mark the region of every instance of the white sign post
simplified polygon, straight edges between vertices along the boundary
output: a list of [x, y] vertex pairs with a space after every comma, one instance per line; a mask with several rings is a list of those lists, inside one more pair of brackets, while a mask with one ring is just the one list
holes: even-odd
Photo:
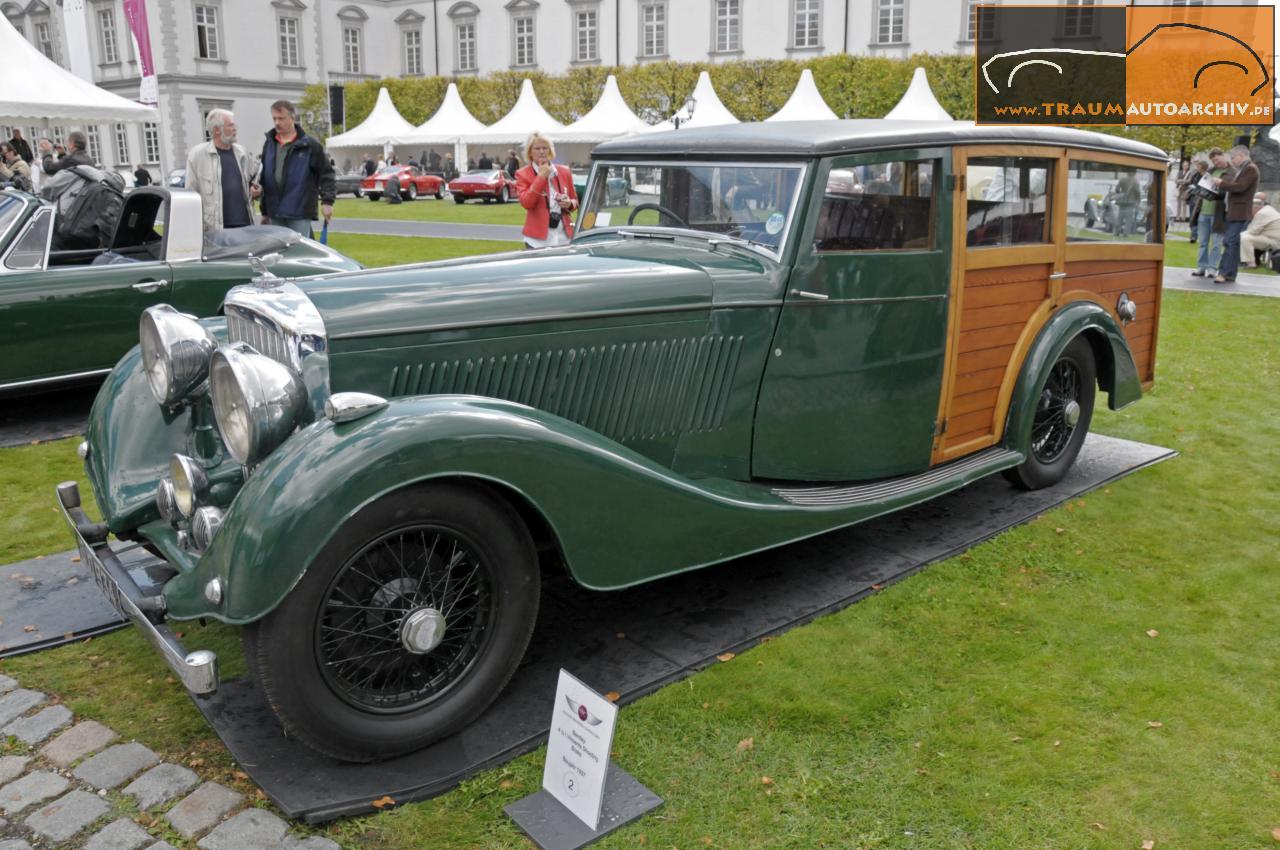
[[598, 829], [609, 764], [609, 757], [618, 711], [616, 706], [562, 669], [559, 675], [552, 717], [550, 735], [542, 785], [545, 790], [594, 831]]

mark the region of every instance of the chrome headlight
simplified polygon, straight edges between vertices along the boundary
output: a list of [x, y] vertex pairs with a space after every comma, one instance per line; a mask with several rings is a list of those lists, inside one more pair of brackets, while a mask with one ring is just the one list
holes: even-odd
[[159, 403], [165, 406], [173, 406], [194, 392], [208, 375], [210, 357], [216, 346], [196, 319], [180, 313], [170, 305], [162, 304], [147, 308], [140, 319], [139, 334], [144, 368], [151, 391]]
[[[210, 506], [200, 507], [196, 512], [192, 520], [191, 529], [192, 539], [196, 547], [201, 550], [206, 550], [222, 524], [224, 512], [218, 508]], [[216, 603], [218, 599], [209, 600]]]
[[177, 506], [174, 482], [169, 478], [162, 478], [157, 484], [156, 501], [157, 509], [162, 518], [171, 523], [176, 523], [180, 518], [180, 513]]
[[307, 395], [300, 377], [291, 369], [240, 342], [219, 347], [213, 355], [210, 371], [210, 383], [214, 414], [222, 437], [233, 457], [243, 465], [254, 465], [282, 443], [299, 423], [307, 410]]
[[202, 466], [192, 458], [179, 454], [173, 454], [170, 463], [170, 477], [172, 481], [174, 504], [183, 517], [190, 517], [203, 502], [207, 501], [209, 490], [208, 478]]

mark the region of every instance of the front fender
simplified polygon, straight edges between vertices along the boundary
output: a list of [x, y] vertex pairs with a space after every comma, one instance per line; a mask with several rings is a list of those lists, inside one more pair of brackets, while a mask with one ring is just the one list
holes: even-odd
[[1123, 332], [1110, 313], [1099, 305], [1091, 302], [1075, 302], [1061, 309], [1042, 328], [1023, 363], [1011, 400], [1003, 441], [1006, 447], [1021, 451], [1029, 445], [1037, 399], [1037, 387], [1042, 376], [1076, 337], [1084, 333], [1094, 354], [1099, 384], [1108, 394], [1108, 407], [1116, 411], [1141, 398], [1141, 385], [1134, 360]]

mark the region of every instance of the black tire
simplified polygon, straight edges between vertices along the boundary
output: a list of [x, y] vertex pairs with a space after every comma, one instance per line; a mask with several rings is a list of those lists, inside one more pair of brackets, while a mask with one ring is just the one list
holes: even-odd
[[442, 200], [444, 196], [444, 190], [443, 183], [436, 188], [434, 195], [435, 200]]
[[[539, 571], [532, 539], [514, 509], [487, 490], [458, 485], [427, 485], [398, 492], [372, 503], [343, 525], [287, 598], [269, 615], [245, 628], [244, 643], [249, 668], [287, 733], [319, 752], [345, 761], [368, 762], [417, 750], [468, 725], [498, 696], [514, 673], [528, 645], [539, 605]], [[434, 616], [443, 628], [430, 648], [415, 653], [407, 648], [403, 628], [411, 614]]]
[[416, 184], [410, 183], [403, 196], [405, 200], [414, 201], [418, 198], [418, 192]]
[[357, 186], [354, 190], [353, 194], [356, 199], [361, 199], [364, 195], [364, 191], [361, 186]]
[[[1063, 478], [1075, 460], [1088, 431], [1096, 395], [1096, 366], [1090, 346], [1084, 336], [1077, 336], [1040, 379], [1030, 443], [1026, 448], [1027, 458], [1023, 463], [1004, 472], [1005, 477], [1016, 486], [1028, 490], [1040, 489], [1055, 484]], [[1071, 422], [1071, 404], [1076, 410], [1075, 421]]]
[[462, 195], [454, 193], [453, 197], [455, 204], [462, 204], [466, 202], [466, 197]]
[[483, 200], [485, 204], [489, 204], [493, 203], [494, 199], [493, 197], [485, 197]]
[[366, 196], [371, 202], [375, 202], [379, 200], [381, 196], [381, 192], [369, 192]]
[[509, 200], [509, 192], [508, 188], [504, 185], [500, 190], [499, 197], [499, 203], [506, 204]]

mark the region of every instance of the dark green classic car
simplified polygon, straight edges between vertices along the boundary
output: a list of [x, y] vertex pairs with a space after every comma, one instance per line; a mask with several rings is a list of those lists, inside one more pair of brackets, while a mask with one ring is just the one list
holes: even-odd
[[253, 277], [248, 256], [280, 253], [280, 273], [301, 276], [360, 268], [359, 264], [328, 248], [279, 228], [260, 226], [202, 234], [200, 197], [196, 193], [149, 187], [130, 191], [109, 248], [65, 251], [50, 250], [57, 211], [54, 205], [13, 189], [0, 192], [0, 394], [15, 395], [103, 377], [137, 341], [137, 321], [145, 308], [165, 302], [194, 315], [214, 314], [228, 289]]
[[[208, 617], [243, 626], [247, 662], [288, 733], [337, 758], [364, 761], [413, 750], [469, 724], [497, 696], [518, 666], [538, 614], [541, 569], [558, 569], [598, 591], [627, 587], [847, 526], [1002, 472], [1020, 488], [1057, 482], [1077, 456], [1100, 385], [1113, 409], [1134, 402], [1152, 379], [1160, 293], [1162, 222], [1121, 240], [1069, 227], [1068, 191], [1087, 161], [1164, 186], [1165, 155], [1149, 145], [1081, 131], [879, 121], [754, 124], [634, 137], [600, 145], [570, 246], [297, 281], [263, 280], [230, 291], [221, 318], [197, 322], [163, 306], [146, 311], [139, 345], [120, 362], [98, 395], [82, 451], [104, 523], [85, 517], [74, 481], [58, 488], [69, 524], [108, 597], [148, 635], [193, 693], [218, 687], [216, 658], [181, 648], [166, 621]], [[172, 565], [166, 582], [143, 586], [112, 554], [109, 537], [143, 542]]]

